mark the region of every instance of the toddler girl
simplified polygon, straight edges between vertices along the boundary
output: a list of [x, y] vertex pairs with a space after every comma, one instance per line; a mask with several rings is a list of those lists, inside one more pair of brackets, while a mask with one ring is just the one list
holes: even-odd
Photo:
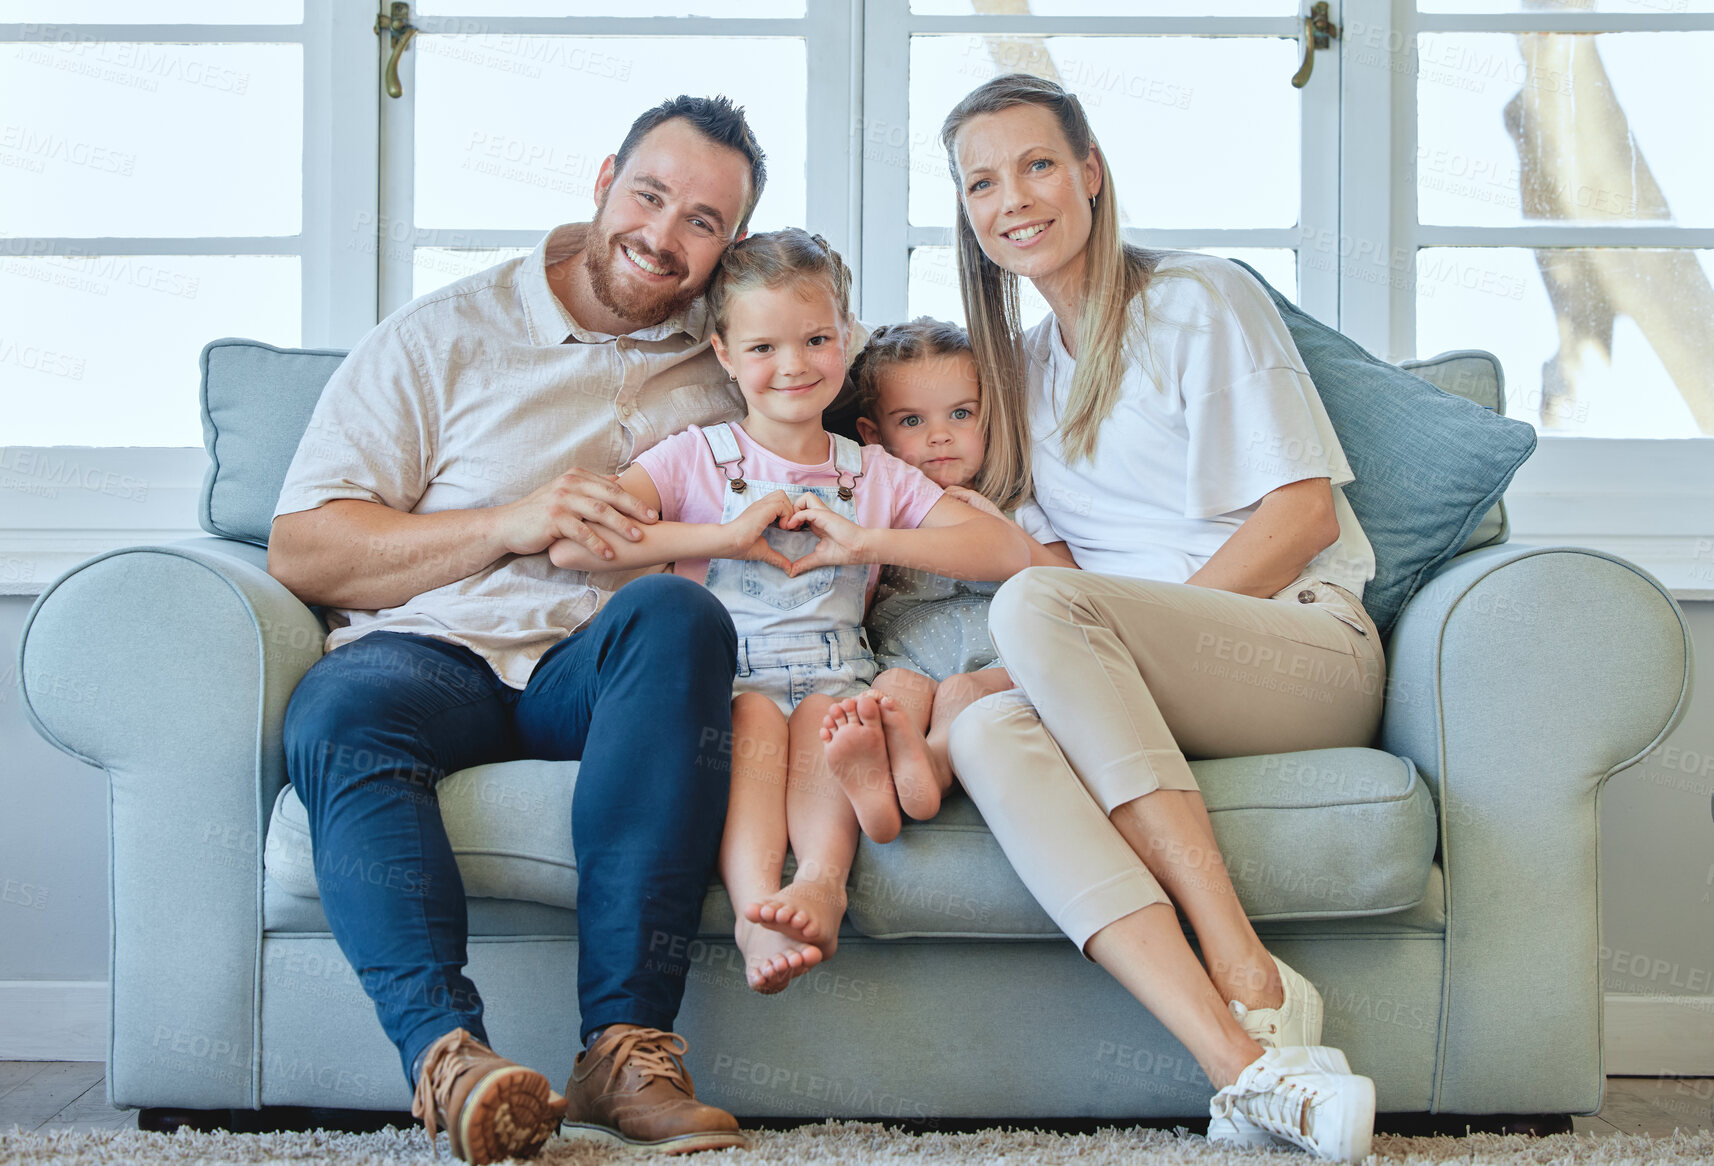
[[[890, 841], [900, 829], [900, 810], [918, 820], [934, 817], [954, 778], [948, 761], [947, 732], [954, 718], [974, 699], [1015, 686], [998, 661], [987, 627], [987, 609], [1000, 581], [963, 581], [912, 566], [890, 565], [883, 570], [867, 622], [881, 671], [867, 694], [843, 699], [830, 708], [820, 727], [830, 770], [850, 793], [865, 831], [878, 842]], [[974, 489], [986, 452], [982, 397], [968, 335], [959, 326], [926, 318], [876, 329], [851, 368], [854, 396], [840, 411], [855, 409], [858, 435], [917, 468], [956, 499], [995, 517], [1004, 517], [992, 502]], [[1039, 507], [1028, 500], [1010, 516], [1021, 527], [1031, 550], [1031, 565], [1077, 566]]]
[[[874, 445], [864, 447], [823, 429], [822, 413], [844, 387], [850, 334], [849, 270], [821, 238], [794, 229], [748, 237], [725, 253], [707, 293], [715, 354], [744, 394], [749, 413], [743, 423], [687, 428], [637, 455], [617, 483], [658, 512], [662, 521], [642, 527], [643, 539], [614, 546], [615, 558], [604, 560], [570, 539], [556, 542], [548, 553], [558, 567], [612, 571], [670, 562], [674, 571], [704, 582], [731, 611], [738, 636], [729, 810], [718, 865], [738, 916], [736, 932], [752, 989], [773, 993], [833, 953], [846, 904], [845, 888], [859, 828], [851, 799], [829, 775], [817, 732], [832, 701], [865, 691], [877, 670], [861, 622], [882, 563], [907, 563], [957, 578], [1005, 579], [1028, 564], [1027, 547], [1014, 526], [950, 496], [922, 472]], [[781, 887], [787, 845], [798, 861], [793, 881]]]

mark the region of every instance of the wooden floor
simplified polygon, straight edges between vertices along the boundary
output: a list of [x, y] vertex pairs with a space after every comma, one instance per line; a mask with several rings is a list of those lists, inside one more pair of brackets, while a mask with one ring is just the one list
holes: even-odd
[[[136, 1127], [136, 1111], [111, 1109], [105, 1101], [104, 1065], [90, 1062], [0, 1061], [0, 1132], [17, 1126], [26, 1131], [67, 1129], [88, 1130]], [[1675, 1128], [1693, 1131], [1714, 1129], [1714, 1078], [1643, 1078], [1609, 1077], [1604, 1105], [1598, 1116], [1573, 1118], [1576, 1131], [1605, 1135], [1621, 1132], [1656, 1135], [1672, 1133]]]

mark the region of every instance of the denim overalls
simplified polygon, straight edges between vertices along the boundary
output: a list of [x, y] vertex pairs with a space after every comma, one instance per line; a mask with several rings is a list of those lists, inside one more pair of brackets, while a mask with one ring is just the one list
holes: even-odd
[[[804, 697], [816, 692], [843, 698], [865, 691], [878, 672], [863, 625], [869, 565], [822, 566], [793, 579], [774, 564], [745, 560], [712, 559], [705, 584], [730, 611], [738, 637], [734, 694], [759, 691], [788, 715]], [[861, 447], [846, 437], [833, 435], [838, 480], [822, 487], [746, 479], [742, 471], [742, 453], [728, 423], [703, 429], [713, 460], [729, 483], [723, 495], [722, 523], [729, 523], [758, 500], [779, 489], [793, 500], [813, 491], [828, 507], [852, 522], [857, 521], [853, 490], [862, 473]], [[820, 540], [812, 529], [786, 530], [771, 525], [764, 536], [788, 561], [807, 556]]]

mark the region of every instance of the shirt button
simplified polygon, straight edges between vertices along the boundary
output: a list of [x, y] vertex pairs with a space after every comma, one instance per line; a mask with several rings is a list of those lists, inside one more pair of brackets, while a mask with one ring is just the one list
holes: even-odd
[[632, 407], [628, 404], [620, 404], [617, 409], [617, 413], [622, 418], [629, 418], [632, 413]]
[[1315, 594], [1312, 590], [1306, 589], [1299, 592], [1297, 596], [1298, 602], [1306, 604], [1313, 603], [1316, 598]]

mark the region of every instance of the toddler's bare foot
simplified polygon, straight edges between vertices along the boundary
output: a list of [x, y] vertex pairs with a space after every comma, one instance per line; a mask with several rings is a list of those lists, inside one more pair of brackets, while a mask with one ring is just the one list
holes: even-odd
[[904, 812], [915, 820], [927, 820], [937, 814], [941, 804], [941, 785], [934, 766], [932, 754], [923, 735], [918, 731], [907, 713], [888, 695], [880, 699], [882, 726], [897, 799]]
[[831, 705], [821, 727], [828, 767], [850, 799], [863, 832], [878, 843], [887, 843], [897, 837], [902, 825], [898, 798], [891, 775], [880, 705], [874, 696], [866, 695]]
[[775, 994], [787, 987], [792, 980], [810, 970], [824, 958], [819, 948], [747, 918], [740, 918], [736, 923], [735, 938], [745, 960], [746, 976], [749, 987], [760, 994]]
[[811, 947], [819, 953], [818, 963], [832, 956], [836, 950], [839, 929], [847, 903], [843, 887], [832, 883], [801, 881], [785, 886], [776, 894], [749, 904], [744, 913], [747, 920], [777, 933], [788, 942]]

